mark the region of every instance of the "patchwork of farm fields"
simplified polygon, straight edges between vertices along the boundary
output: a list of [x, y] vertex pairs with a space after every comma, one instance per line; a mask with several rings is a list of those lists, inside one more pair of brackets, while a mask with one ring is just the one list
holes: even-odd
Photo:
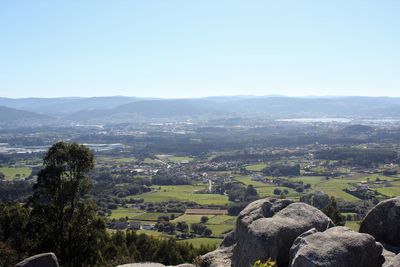
[[[302, 176], [287, 178], [289, 181], [298, 182], [302, 182], [311, 186], [303, 192], [299, 192], [291, 188], [275, 185], [252, 179], [252, 175], [243, 175], [224, 173], [224, 175], [232, 175], [233, 179], [241, 183], [246, 186], [251, 185], [256, 189], [260, 197], [274, 196], [274, 190], [278, 189], [282, 192], [286, 191], [286, 197], [298, 200], [302, 194], [311, 193], [317, 191], [321, 191], [327, 194], [346, 201], [352, 202], [361, 200], [359, 198], [344, 191], [344, 189], [354, 188], [358, 184], [367, 182], [371, 185], [371, 189], [376, 191], [385, 196], [390, 197], [400, 195], [400, 178], [393, 176], [385, 176], [376, 174], [370, 175], [360, 174], [356, 173], [347, 175], [346, 177], [328, 178], [324, 176]], [[113, 211], [110, 217], [111, 219], [126, 218], [133, 221], [141, 221], [142, 225], [146, 223], [155, 224], [160, 216], [170, 216], [171, 222], [176, 223], [184, 221], [189, 225], [200, 223], [202, 216], [208, 217], [208, 221], [203, 224], [213, 232], [210, 237], [203, 237], [181, 240], [178, 242], [187, 242], [196, 247], [203, 245], [210, 245], [214, 246], [219, 244], [223, 236], [234, 228], [236, 217], [215, 213], [197, 213], [188, 209], [189, 213], [165, 213], [147, 212], [132, 208], [120, 208]], [[141, 198], [145, 202], [192, 201], [202, 205], [216, 205], [225, 206], [230, 203], [227, 195], [199, 193], [208, 187], [202, 183], [193, 185], [167, 186], [152, 186], [152, 191], [138, 195], [127, 196], [130, 198]], [[162, 238], [172, 236], [160, 232], [148, 230], [140, 230], [139, 233], [143, 233]], [[360, 223], [353, 221], [348, 221], [345, 225], [351, 228], [357, 230]], [[383, 186], [384, 181], [389, 181]], [[205, 211], [208, 209], [199, 209]]]

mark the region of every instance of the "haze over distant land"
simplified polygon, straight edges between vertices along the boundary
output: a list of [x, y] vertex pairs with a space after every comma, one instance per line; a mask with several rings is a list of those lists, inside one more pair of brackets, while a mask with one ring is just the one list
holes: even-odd
[[286, 95], [290, 96], [327, 95], [400, 96], [400, 33], [400, 1], [283, 1], [192, 1], [44, 1], [2, 1], [0, 5], [0, 63], [0, 97], [45, 97], [126, 95], [142, 97], [187, 98], [223, 95]]
[[302, 118], [340, 118], [364, 120], [387, 120], [400, 120], [400, 98], [378, 97], [286, 97], [279, 96], [271, 97], [240, 96], [176, 99], [140, 98], [116, 96], [117, 97], [67, 98], [24, 98], [18, 99], [0, 98], [1, 124], [53, 124], [57, 119], [57, 124], [64, 123], [104, 124], [135, 123], [154, 121], [161, 121], [210, 120], [228, 118], [295, 119]]

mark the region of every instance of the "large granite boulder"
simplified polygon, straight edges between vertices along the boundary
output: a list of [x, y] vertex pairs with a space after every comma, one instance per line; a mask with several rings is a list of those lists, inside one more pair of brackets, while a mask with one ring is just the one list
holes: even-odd
[[346, 227], [334, 227], [322, 232], [313, 229], [299, 236], [292, 245], [290, 252], [290, 267], [380, 267], [384, 261], [382, 254], [383, 248], [381, 244], [376, 242], [374, 238], [368, 234], [360, 234]]
[[275, 259], [280, 267], [288, 266], [290, 248], [293, 242], [298, 236], [312, 228], [316, 228], [321, 232], [334, 225], [327, 216], [317, 209], [304, 203], [294, 203], [289, 200], [281, 200], [273, 198], [269, 198], [256, 201], [250, 204], [239, 214], [234, 233], [228, 236], [217, 250], [206, 255], [201, 258], [201, 266], [232, 266], [236, 267], [251, 266], [255, 261], [270, 258]]
[[41, 254], [35, 255], [24, 260], [16, 264], [15, 267], [59, 267], [59, 266], [57, 258], [54, 253], [45, 253]]
[[389, 199], [381, 202], [376, 206], [372, 209], [371, 209], [362, 222], [360, 226], [360, 232], [369, 234], [373, 236], [378, 241], [387, 243], [391, 245], [400, 245], [400, 196], [395, 198]]
[[400, 267], [400, 254], [399, 254], [393, 258], [388, 262], [384, 262], [386, 263], [382, 266], [387, 267]]

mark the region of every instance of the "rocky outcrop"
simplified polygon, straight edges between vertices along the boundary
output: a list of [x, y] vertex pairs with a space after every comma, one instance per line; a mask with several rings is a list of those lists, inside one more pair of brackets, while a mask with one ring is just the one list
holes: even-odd
[[360, 226], [360, 232], [369, 234], [373, 236], [378, 241], [387, 243], [391, 245], [400, 245], [400, 197], [390, 199], [381, 202], [370, 211], [362, 222]]
[[288, 265], [290, 248], [294, 240], [303, 233], [313, 228], [323, 231], [333, 226], [332, 221], [318, 209], [304, 203], [294, 203], [289, 200], [280, 200], [271, 198], [256, 201], [248, 205], [239, 215], [234, 233], [227, 237], [221, 246], [215, 251], [205, 255], [201, 259], [201, 266], [232, 266], [236, 267], [246, 266], [250, 266], [257, 260], [271, 258], [275, 259], [280, 267]]
[[384, 261], [382, 254], [383, 248], [381, 244], [376, 242], [374, 238], [368, 234], [360, 234], [346, 227], [333, 227], [323, 232], [319, 232], [314, 229], [303, 234], [296, 239], [290, 251], [290, 266], [293, 267], [351, 267], [380, 267]]
[[396, 256], [390, 261], [389, 262], [385, 263], [384, 267], [400, 267], [400, 254], [399, 254]]
[[59, 267], [58, 261], [57, 258], [54, 253], [42, 253], [44, 254], [39, 254], [28, 258], [22, 261], [15, 265], [15, 267]]

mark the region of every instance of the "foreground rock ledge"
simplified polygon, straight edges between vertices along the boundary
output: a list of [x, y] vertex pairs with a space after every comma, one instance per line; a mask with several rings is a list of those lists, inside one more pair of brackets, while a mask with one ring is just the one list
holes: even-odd
[[204, 267], [208, 266], [212, 267], [235, 266], [233, 267], [251, 266], [257, 260], [271, 258], [276, 259], [278, 266], [288, 266], [290, 249], [295, 239], [303, 233], [313, 228], [319, 231], [323, 231], [333, 226], [333, 222], [324, 214], [319, 210], [305, 203], [293, 203], [289, 200], [281, 200], [273, 198], [267, 198], [250, 203], [240, 214], [237, 220], [236, 228], [233, 233], [227, 236], [220, 247], [216, 250], [201, 257], [201, 266]]
[[315, 228], [303, 234], [296, 239], [290, 251], [290, 267], [306, 267], [310, 266], [315, 267], [380, 267], [384, 261], [382, 254], [383, 248], [381, 244], [376, 242], [374, 238], [368, 234], [360, 234], [346, 227], [334, 227], [322, 232], [318, 232]]
[[39, 254], [28, 258], [16, 264], [15, 267], [59, 267], [58, 261], [57, 258], [54, 253], [42, 253], [44, 254]]

